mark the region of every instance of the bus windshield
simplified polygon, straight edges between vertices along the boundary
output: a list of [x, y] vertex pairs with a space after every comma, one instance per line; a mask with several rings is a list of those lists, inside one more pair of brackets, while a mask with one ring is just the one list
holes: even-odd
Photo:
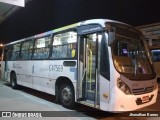
[[139, 39], [131, 38], [123, 36], [116, 34], [115, 40], [113, 44], [112, 45], [113, 60], [115, 65], [115, 67], [119, 73], [125, 74], [125, 76], [130, 78], [131, 79], [148, 79], [154, 76], [153, 72], [154, 73], [146, 53], [145, 47], [143, 41]]

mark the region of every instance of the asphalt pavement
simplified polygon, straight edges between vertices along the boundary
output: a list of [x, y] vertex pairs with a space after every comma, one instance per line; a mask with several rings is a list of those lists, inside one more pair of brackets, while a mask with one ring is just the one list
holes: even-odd
[[[105, 114], [107, 115], [104, 117], [95, 117], [94, 114], [94, 109], [86, 106], [80, 105], [78, 104], [76, 109], [74, 110], [67, 109], [56, 103], [55, 104], [54, 99], [55, 99], [53, 95], [51, 95], [34, 90], [24, 87], [22, 87], [18, 90], [13, 90], [10, 86], [9, 84], [4, 81], [0, 80], [0, 116], [2, 116], [2, 111], [3, 113], [3, 117], [0, 117], [0, 120], [50, 120], [56, 120], [54, 119], [60, 120], [58, 119], [67, 120], [93, 120], [97, 119], [106, 120], [160, 120], [160, 117], [118, 117], [113, 114], [107, 112], [99, 111], [97, 112], [101, 112]], [[140, 110], [141, 111], [159, 111], [160, 114], [160, 89], [156, 103], [148, 107], [146, 107]], [[93, 113], [91, 114], [81, 112], [79, 109], [83, 109], [82, 108], [89, 111], [93, 111]], [[12, 117], [7, 117], [7, 114], [11, 114], [9, 113], [11, 112]], [[55, 116], [56, 117], [52, 117], [50, 116]], [[49, 117], [46, 116], [48, 115]]]

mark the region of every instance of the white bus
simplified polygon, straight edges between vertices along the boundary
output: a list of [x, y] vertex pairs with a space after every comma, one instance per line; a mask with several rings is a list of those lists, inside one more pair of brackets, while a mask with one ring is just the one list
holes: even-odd
[[156, 102], [158, 87], [155, 74], [146, 52], [146, 47], [144, 43], [144, 39], [141, 33], [133, 27], [123, 23], [111, 20], [103, 19], [93, 19], [84, 21], [40, 34], [27, 38], [6, 44], [4, 47], [2, 64], [3, 70], [3, 78], [10, 82], [13, 89], [15, 89], [19, 85], [25, 86], [34, 89], [48, 93], [56, 96], [56, 102], [60, 103], [65, 107], [72, 108], [76, 102], [99, 109], [106, 111], [131, 111], [148, 106]]

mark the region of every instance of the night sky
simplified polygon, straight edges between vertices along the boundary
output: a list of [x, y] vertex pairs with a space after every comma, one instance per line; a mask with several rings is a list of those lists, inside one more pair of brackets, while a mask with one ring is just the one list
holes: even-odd
[[156, 22], [160, 22], [160, 7], [159, 0], [31, 0], [25, 7], [20, 9], [1, 24], [0, 25], [0, 42], [6, 43], [12, 41], [13, 41], [34, 35], [40, 33], [55, 29], [61, 27], [81, 21], [89, 19], [101, 18], [108, 19], [116, 20], [130, 24], [134, 26], [135, 26], [154, 23]]

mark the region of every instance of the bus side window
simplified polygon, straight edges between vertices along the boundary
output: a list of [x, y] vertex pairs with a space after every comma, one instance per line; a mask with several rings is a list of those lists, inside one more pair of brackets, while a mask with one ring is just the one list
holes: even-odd
[[76, 56], [76, 48], [77, 36], [77, 32], [72, 30], [73, 31], [63, 32], [65, 33], [56, 34], [53, 38], [53, 42], [52, 46], [53, 44], [52, 54], [51, 58], [55, 59], [68, 58], [75, 58]]
[[59, 58], [74, 58], [76, 55], [76, 44], [74, 43], [75, 44], [71, 44], [59, 46], [53, 46], [52, 52], [52, 56], [51, 57], [56, 59]]
[[72, 44], [71, 52], [71, 56], [73, 59], [76, 55], [76, 44]]
[[50, 40], [50, 35], [48, 36], [44, 36], [46, 37], [39, 38], [35, 40], [35, 45], [34, 50], [33, 59], [47, 59], [49, 56], [50, 44], [51, 38]]
[[4, 51], [3, 61], [11, 60], [11, 50], [9, 49], [5, 50]]
[[13, 45], [12, 55], [11, 60], [18, 60], [19, 59], [20, 47], [20, 43]]
[[31, 59], [33, 46], [33, 41], [28, 41], [23, 43], [22, 42], [21, 53], [21, 59]]
[[58, 52], [57, 46], [54, 46], [52, 50], [52, 58], [57, 58]]
[[44, 51], [43, 58], [48, 58], [49, 56], [49, 48], [44, 48]]

